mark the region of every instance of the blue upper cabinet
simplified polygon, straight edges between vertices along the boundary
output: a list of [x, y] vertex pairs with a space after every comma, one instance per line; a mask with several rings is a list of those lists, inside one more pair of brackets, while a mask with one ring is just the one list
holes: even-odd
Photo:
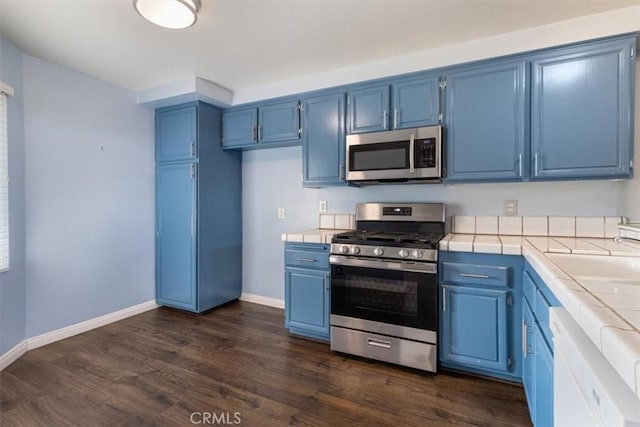
[[353, 134], [433, 125], [439, 124], [439, 78], [433, 74], [394, 79], [388, 82], [354, 88], [348, 91], [349, 117], [349, 132]]
[[393, 104], [392, 115], [392, 123], [393, 129], [399, 129], [435, 125], [439, 124], [439, 78], [434, 75], [404, 79], [393, 82], [392, 87], [392, 100]]
[[291, 101], [266, 104], [259, 107], [226, 110], [223, 116], [223, 136], [222, 143], [224, 149], [243, 148], [258, 148], [270, 145], [276, 146], [293, 145], [299, 143], [302, 131], [300, 124], [299, 101]]
[[222, 143], [224, 148], [232, 148], [249, 146], [256, 143], [258, 138], [258, 111], [254, 108], [224, 112], [222, 118], [222, 130], [223, 136]]
[[297, 100], [289, 102], [280, 103], [269, 105], [259, 108], [258, 141], [261, 143], [265, 143], [296, 140], [300, 138], [301, 131], [300, 124], [299, 104]]
[[379, 84], [350, 90], [348, 94], [350, 134], [389, 130], [390, 87], [389, 84]]
[[196, 183], [195, 173], [196, 163], [168, 163], [159, 165], [156, 170], [156, 180], [157, 190], [156, 194], [157, 216], [156, 225], [157, 229], [156, 250], [156, 279], [157, 303], [193, 311], [197, 310], [196, 275]]
[[526, 63], [522, 60], [486, 64], [471, 68], [465, 67], [445, 75], [445, 117], [447, 149], [446, 180], [450, 182], [489, 180], [493, 181], [510, 180], [520, 180], [526, 173], [526, 160], [528, 156], [525, 146], [526, 136]]
[[194, 160], [197, 156], [197, 110], [195, 105], [189, 105], [170, 109], [165, 109], [156, 115], [155, 123], [156, 145], [156, 161]]
[[303, 185], [311, 187], [317, 187], [329, 185], [343, 185], [345, 181], [345, 132], [344, 115], [345, 93], [336, 93], [305, 99], [302, 103], [302, 114], [304, 130], [302, 147], [303, 167]]
[[557, 49], [536, 56], [532, 62], [532, 119], [531, 123], [532, 167], [532, 179], [555, 179], [629, 177], [631, 173], [631, 166], [633, 139], [633, 108], [635, 65], [635, 46], [636, 36], [582, 46]]

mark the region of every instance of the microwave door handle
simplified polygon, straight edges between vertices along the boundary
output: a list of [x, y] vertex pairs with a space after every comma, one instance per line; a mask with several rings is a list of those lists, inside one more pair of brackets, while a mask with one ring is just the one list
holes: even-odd
[[411, 175], [415, 174], [415, 166], [414, 162], [415, 154], [414, 148], [415, 150], [415, 134], [412, 133], [410, 136], [409, 145], [409, 171]]

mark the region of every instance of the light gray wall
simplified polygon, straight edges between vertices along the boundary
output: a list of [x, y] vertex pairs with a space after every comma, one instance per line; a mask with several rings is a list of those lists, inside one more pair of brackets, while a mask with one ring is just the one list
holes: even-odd
[[[468, 214], [473, 215], [501, 215], [505, 198], [518, 200], [518, 215], [617, 215], [617, 188], [624, 184], [619, 182], [603, 181], [446, 185], [391, 185], [356, 188], [349, 187], [314, 189], [304, 189], [301, 184], [302, 163], [300, 147], [294, 147], [244, 152], [243, 157], [243, 225], [244, 229], [243, 270], [243, 292], [282, 300], [284, 294], [283, 271], [283, 244], [280, 239], [280, 234], [287, 231], [293, 232], [318, 227], [318, 201], [327, 199], [329, 212], [353, 213], [357, 202], [388, 201], [442, 202], [447, 203], [448, 215]], [[286, 219], [281, 220], [276, 219], [279, 206], [285, 208]]]
[[8, 99], [8, 139], [9, 171], [9, 222], [10, 244], [10, 270], [0, 274], [0, 355], [5, 353], [25, 338], [25, 211], [24, 190], [25, 186], [24, 157], [23, 95], [22, 70], [22, 52], [0, 36], [0, 79], [14, 89], [14, 95]]
[[619, 195], [619, 213], [634, 222], [640, 222], [640, 64], [636, 64], [636, 80], [635, 103], [635, 148], [634, 152], [635, 162], [635, 173], [633, 179], [626, 181], [620, 186]]
[[153, 111], [137, 105], [135, 93], [111, 84], [30, 56], [24, 55], [26, 186], [26, 229], [27, 337], [34, 336], [154, 299], [154, 150]]

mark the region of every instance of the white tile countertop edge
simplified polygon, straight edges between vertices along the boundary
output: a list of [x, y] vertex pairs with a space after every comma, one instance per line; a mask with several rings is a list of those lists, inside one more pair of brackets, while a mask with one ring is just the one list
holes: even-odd
[[317, 228], [319, 229], [314, 229], [289, 233], [281, 233], [281, 240], [287, 242], [312, 243], [330, 244], [334, 235], [344, 232], [349, 231], [348, 229], [327, 229]]
[[581, 327], [640, 400], [640, 327], [629, 321], [623, 311], [611, 307], [545, 256], [546, 253], [571, 253], [584, 255], [621, 256], [629, 256], [640, 257], [640, 245], [630, 244], [614, 244], [610, 239], [525, 236], [494, 236], [467, 234], [449, 234], [440, 242], [440, 250], [466, 252], [523, 255], [545, 282], [561, 303]]

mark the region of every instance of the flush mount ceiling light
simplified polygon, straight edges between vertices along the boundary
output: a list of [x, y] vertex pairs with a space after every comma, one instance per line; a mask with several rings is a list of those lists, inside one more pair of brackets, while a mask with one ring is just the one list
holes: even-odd
[[197, 13], [200, 8], [200, 0], [133, 0], [133, 4], [136, 11], [144, 18], [153, 23], [162, 27], [173, 29], [183, 29], [194, 25], [197, 20]]

